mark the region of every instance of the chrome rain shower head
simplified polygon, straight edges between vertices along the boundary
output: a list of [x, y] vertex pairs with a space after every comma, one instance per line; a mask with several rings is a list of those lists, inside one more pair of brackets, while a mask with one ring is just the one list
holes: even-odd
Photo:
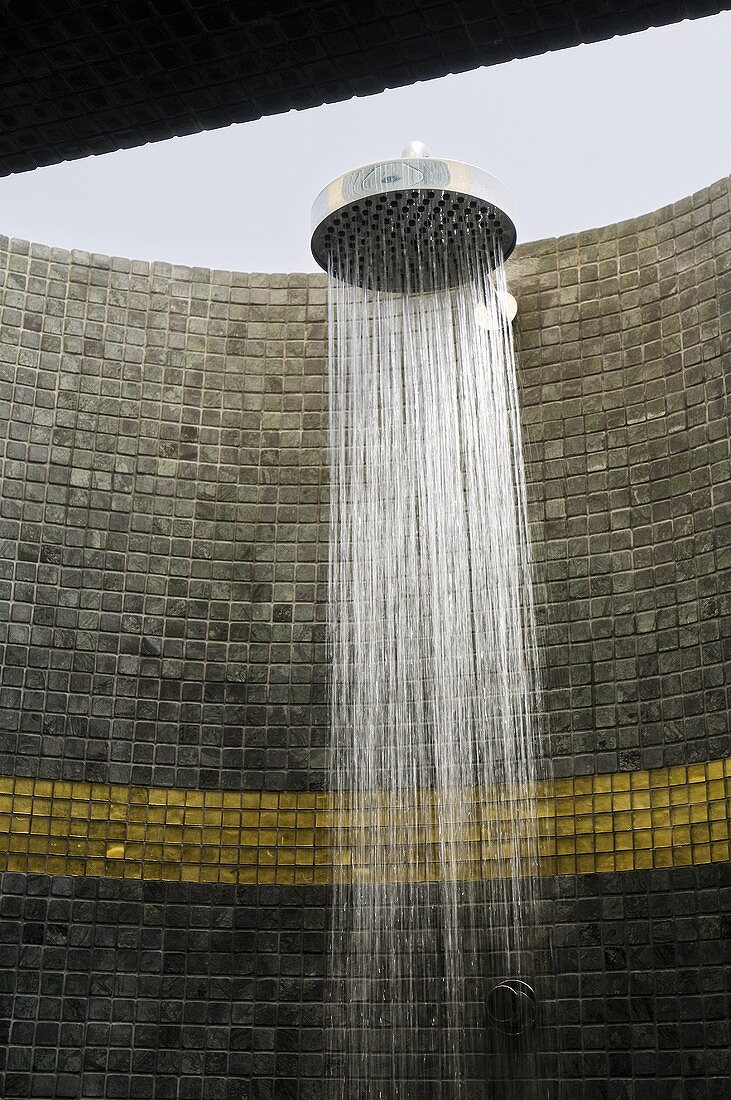
[[512, 253], [516, 243], [512, 196], [500, 180], [481, 169], [461, 162], [433, 158], [422, 142], [411, 141], [400, 158], [366, 165], [337, 178], [318, 195], [312, 210], [312, 253], [320, 266], [342, 280], [376, 289], [406, 292], [451, 287], [463, 282], [468, 265], [458, 259], [467, 252], [480, 257], [487, 268], [493, 268]]

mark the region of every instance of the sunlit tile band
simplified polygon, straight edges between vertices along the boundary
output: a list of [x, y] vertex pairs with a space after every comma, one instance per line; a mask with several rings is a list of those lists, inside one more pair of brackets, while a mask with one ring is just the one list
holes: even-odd
[[[347, 834], [354, 828], [371, 828], [376, 839], [390, 812], [384, 795], [366, 819], [352, 820], [346, 800], [308, 792], [232, 792], [139, 787], [0, 776], [0, 870], [92, 877], [251, 884], [327, 884], [338, 878], [371, 878], [369, 868], [353, 868]], [[540, 875], [550, 875], [660, 868], [727, 861], [731, 856], [731, 758], [686, 766], [568, 778], [539, 784], [530, 796], [532, 823], [525, 828], [538, 836]], [[455, 877], [466, 880], [514, 873], [516, 866], [529, 871], [521, 851], [505, 851], [491, 839], [500, 834], [499, 821], [507, 814], [525, 815], [526, 798], [495, 790], [471, 793], [456, 856]], [[406, 856], [398, 876], [427, 882], [441, 877], [433, 800], [423, 799], [423, 817], [415, 824], [403, 815]]]

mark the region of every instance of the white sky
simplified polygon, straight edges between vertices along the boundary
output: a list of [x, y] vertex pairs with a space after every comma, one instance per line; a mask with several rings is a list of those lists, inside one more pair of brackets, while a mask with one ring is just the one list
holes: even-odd
[[398, 155], [411, 137], [425, 141], [434, 154], [478, 164], [502, 178], [515, 194], [519, 239], [525, 241], [607, 224], [651, 210], [682, 197], [731, 172], [731, 12], [716, 16], [419, 84], [369, 97], [42, 169], [0, 180], [0, 232], [49, 244], [130, 257], [245, 271], [292, 271], [316, 269], [309, 252], [309, 210], [315, 195], [330, 179], [361, 164]]

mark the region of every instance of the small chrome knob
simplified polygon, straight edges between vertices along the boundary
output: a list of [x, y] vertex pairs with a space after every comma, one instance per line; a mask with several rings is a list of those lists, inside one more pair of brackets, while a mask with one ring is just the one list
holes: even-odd
[[427, 146], [422, 142], [418, 140], [410, 140], [402, 152], [402, 159], [431, 157], [431, 153]]
[[487, 1013], [490, 1023], [499, 1031], [506, 1035], [520, 1036], [534, 1027], [537, 1015], [537, 999], [534, 989], [525, 981], [511, 978], [499, 983], [489, 993], [487, 999]]

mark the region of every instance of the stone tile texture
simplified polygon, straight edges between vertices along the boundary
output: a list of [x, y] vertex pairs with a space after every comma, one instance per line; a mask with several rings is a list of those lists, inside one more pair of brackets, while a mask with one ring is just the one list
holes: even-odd
[[[327, 539], [325, 280], [322, 276], [237, 274], [116, 259], [0, 239], [0, 773], [56, 779], [231, 790], [322, 790], [328, 740], [325, 618]], [[729, 453], [731, 310], [729, 180], [669, 207], [608, 228], [522, 246], [510, 264], [511, 287], [519, 302], [517, 329], [543, 655], [546, 754], [556, 775], [603, 773], [719, 759], [729, 754], [731, 464]], [[0, 906], [1, 1096], [318, 1100], [322, 1095], [321, 1031], [327, 888], [132, 882], [6, 874]], [[546, 1011], [538, 1038], [550, 1100], [720, 1100], [728, 1095], [729, 865], [560, 877], [546, 883], [545, 942], [537, 957]]]
[[523, 388], [525, 438], [535, 522], [550, 749], [559, 774], [690, 763], [729, 753], [731, 625], [731, 491], [729, 419], [731, 331], [729, 182], [725, 179], [698, 194], [648, 216], [602, 229], [527, 246], [519, 254], [512, 273], [519, 302], [518, 342]]

